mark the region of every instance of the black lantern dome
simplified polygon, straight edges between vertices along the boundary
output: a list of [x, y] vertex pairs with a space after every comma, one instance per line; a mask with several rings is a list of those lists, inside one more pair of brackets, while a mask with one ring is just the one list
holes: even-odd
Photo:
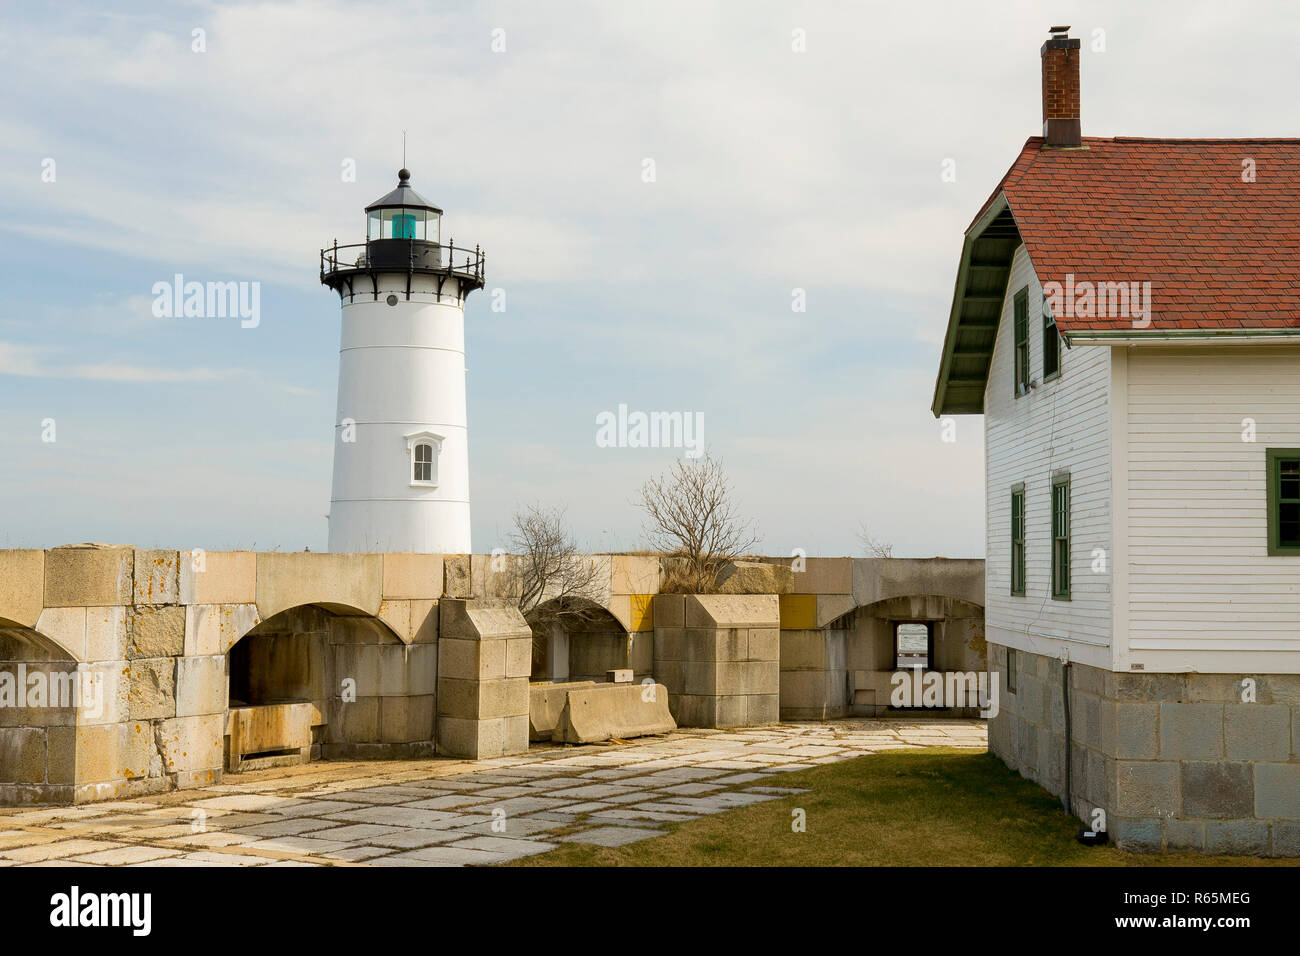
[[453, 242], [442, 242], [440, 229], [443, 210], [429, 202], [411, 187], [409, 169], [398, 170], [398, 187], [366, 207], [366, 239], [364, 243], [334, 245], [321, 251], [321, 282], [351, 298], [357, 294], [356, 278], [365, 277], [371, 293], [378, 299], [381, 273], [406, 273], [406, 297], [410, 297], [411, 277], [418, 275], [437, 275], [440, 296], [446, 280], [455, 278], [458, 297], [484, 284], [484, 255], [477, 245], [473, 250], [455, 247]]
[[367, 219], [367, 241], [382, 239], [405, 239], [438, 243], [440, 239], [440, 221], [443, 210], [430, 203], [410, 186], [410, 172], [404, 168], [398, 171], [399, 183], [395, 189], [366, 207]]

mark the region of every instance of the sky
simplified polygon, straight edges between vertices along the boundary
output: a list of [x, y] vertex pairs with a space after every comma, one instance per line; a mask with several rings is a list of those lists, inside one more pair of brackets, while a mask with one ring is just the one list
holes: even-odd
[[[507, 3], [6, 3], [0, 16], [0, 276], [0, 549], [98, 541], [168, 548], [326, 550], [340, 321], [338, 296], [318, 283], [319, 248], [364, 239], [363, 207], [394, 187], [404, 134], [413, 187], [444, 210], [443, 237], [487, 250], [487, 286], [468, 300], [466, 323], [474, 551], [506, 546], [514, 512], [533, 503], [562, 508], [584, 550], [634, 550], [645, 542], [636, 492], [683, 450], [599, 446], [596, 417], [618, 409], [702, 414], [706, 447], [727, 466], [740, 512], [757, 525], [763, 554], [861, 555], [860, 527], [902, 556], [983, 556], [983, 428], [978, 417], [960, 417], [951, 443], [929, 411], [964, 229], [1041, 120], [1039, 49], [1051, 24], [1070, 24], [1082, 43], [1082, 125], [1085, 136], [1235, 137], [1296, 135], [1296, 6], [1288, 3], [848, 2], [520, 0]], [[152, 288], [179, 273], [187, 280], [259, 283], [260, 319], [155, 317]]]

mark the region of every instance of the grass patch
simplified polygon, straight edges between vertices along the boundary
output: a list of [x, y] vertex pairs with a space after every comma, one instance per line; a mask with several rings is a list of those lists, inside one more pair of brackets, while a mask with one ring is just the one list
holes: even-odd
[[[1082, 824], [1062, 811], [1059, 801], [987, 753], [951, 748], [883, 752], [772, 777], [770, 785], [812, 788], [810, 792], [669, 826], [663, 836], [613, 849], [570, 843], [550, 852], [510, 862], [512, 866], [1154, 866], [1295, 865], [1297, 861], [1193, 854], [1140, 854], [1083, 846], [1074, 839]], [[792, 811], [800, 807], [806, 812], [806, 833], [792, 832]]]

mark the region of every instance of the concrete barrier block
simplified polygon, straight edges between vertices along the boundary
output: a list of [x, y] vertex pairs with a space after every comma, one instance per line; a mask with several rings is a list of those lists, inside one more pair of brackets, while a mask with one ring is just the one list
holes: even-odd
[[413, 554], [384, 554], [382, 558], [382, 598], [386, 600], [438, 599], [442, 595], [444, 580], [444, 561], [442, 555]]
[[594, 686], [594, 681], [578, 681], [580, 682], [538, 683], [529, 685], [529, 739], [536, 741], [550, 740], [566, 703], [568, 690]]
[[552, 738], [559, 742], [576, 744], [597, 742], [615, 738], [625, 739], [652, 734], [670, 733], [677, 727], [669, 711], [667, 688], [657, 685], [594, 684], [589, 687], [569, 689]]
[[35, 627], [43, 609], [45, 561], [45, 551], [33, 549], [29, 550], [0, 550], [0, 618], [31, 629]]
[[78, 545], [58, 548], [45, 552], [44, 585], [44, 606], [49, 607], [81, 607], [131, 604], [133, 591], [133, 563], [134, 551], [131, 547]]
[[201, 550], [179, 551], [178, 587], [180, 603], [188, 605], [197, 604], [255, 604], [257, 589], [257, 552], [209, 552]]

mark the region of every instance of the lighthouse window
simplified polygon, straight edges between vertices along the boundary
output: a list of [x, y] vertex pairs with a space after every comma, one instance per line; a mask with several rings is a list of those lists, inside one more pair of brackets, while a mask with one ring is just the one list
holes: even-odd
[[433, 482], [433, 446], [427, 442], [422, 442], [414, 445], [413, 474], [413, 482]]

